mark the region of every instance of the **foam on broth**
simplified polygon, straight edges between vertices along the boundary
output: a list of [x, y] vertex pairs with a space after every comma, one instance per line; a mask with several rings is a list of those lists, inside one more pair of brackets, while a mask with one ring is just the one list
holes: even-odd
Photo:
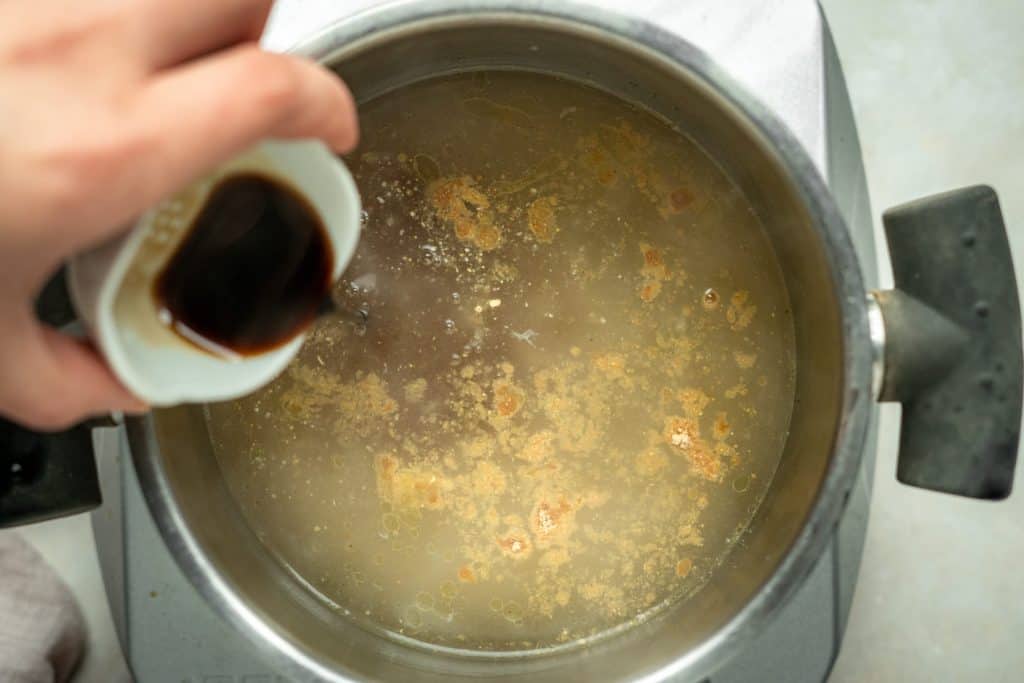
[[348, 306], [368, 308], [371, 322], [362, 330], [340, 321], [320, 323], [289, 370], [265, 390], [243, 400], [209, 406], [207, 416], [218, 460], [243, 513], [263, 542], [322, 598], [365, 624], [426, 642], [473, 649], [532, 649], [572, 642], [639, 619], [700, 589], [745, 527], [768, 487], [784, 444], [793, 400], [794, 342], [782, 275], [757, 217], [739, 190], [692, 141], [650, 114], [596, 90], [543, 75], [486, 72], [441, 78], [397, 90], [362, 106], [362, 149], [349, 160], [366, 208], [363, 242], [335, 295]]

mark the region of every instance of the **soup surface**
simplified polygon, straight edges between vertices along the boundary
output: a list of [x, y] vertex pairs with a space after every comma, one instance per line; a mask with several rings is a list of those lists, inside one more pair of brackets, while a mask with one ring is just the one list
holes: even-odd
[[208, 422], [220, 465], [248, 522], [270, 550], [324, 600], [367, 626], [430, 643], [470, 649], [534, 649], [572, 642], [643, 619], [701, 589], [746, 526], [771, 481], [786, 436], [793, 400], [794, 351], [791, 319], [781, 273], [756, 215], [739, 190], [694, 142], [650, 114], [597, 90], [545, 76], [512, 72], [483, 72], [431, 80], [381, 96], [362, 107], [362, 148], [349, 161], [365, 203], [364, 234], [354, 261], [333, 294], [341, 304], [370, 312], [366, 326], [324, 319], [286, 372], [266, 389], [242, 400], [207, 407]]

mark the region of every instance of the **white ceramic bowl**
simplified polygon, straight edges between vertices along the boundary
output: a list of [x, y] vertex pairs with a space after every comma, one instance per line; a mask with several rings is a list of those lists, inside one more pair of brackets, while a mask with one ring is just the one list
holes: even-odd
[[79, 315], [115, 374], [130, 391], [153, 406], [225, 400], [248, 394], [277, 377], [298, 351], [305, 335], [300, 335], [285, 344], [262, 353], [231, 359], [216, 356], [180, 338], [159, 321], [157, 304], [152, 294], [154, 281], [183, 238], [197, 212], [202, 208], [211, 189], [224, 177], [244, 171], [256, 171], [284, 183], [306, 198], [322, 219], [333, 249], [335, 280], [349, 264], [359, 239], [361, 206], [355, 182], [344, 164], [319, 141], [265, 141], [147, 212], [130, 231], [73, 258], [68, 266], [70, 295]]

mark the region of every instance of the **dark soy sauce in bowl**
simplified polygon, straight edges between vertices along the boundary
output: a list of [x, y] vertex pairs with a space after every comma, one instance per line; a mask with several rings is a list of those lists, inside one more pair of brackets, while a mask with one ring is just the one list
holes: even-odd
[[154, 290], [161, 321], [185, 339], [210, 352], [227, 357], [258, 354], [286, 344], [314, 321], [332, 283], [334, 254], [322, 219], [306, 199], [282, 182], [257, 173], [249, 172], [229, 176], [213, 188], [185, 237], [156, 280]]

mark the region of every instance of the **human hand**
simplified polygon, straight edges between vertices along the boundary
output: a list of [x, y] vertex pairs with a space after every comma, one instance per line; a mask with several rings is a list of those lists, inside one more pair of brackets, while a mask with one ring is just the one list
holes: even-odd
[[70, 425], [89, 415], [118, 410], [138, 412], [146, 407], [125, 390], [92, 347], [40, 324], [31, 305], [41, 286], [66, 258], [124, 229], [139, 213], [262, 138], [320, 138], [339, 152], [352, 148], [358, 139], [355, 107], [347, 88], [333, 73], [303, 58], [261, 52], [257, 44], [273, 0], [8, 0], [0, 4], [0, 278], [0, 414], [34, 428], [53, 429]]

